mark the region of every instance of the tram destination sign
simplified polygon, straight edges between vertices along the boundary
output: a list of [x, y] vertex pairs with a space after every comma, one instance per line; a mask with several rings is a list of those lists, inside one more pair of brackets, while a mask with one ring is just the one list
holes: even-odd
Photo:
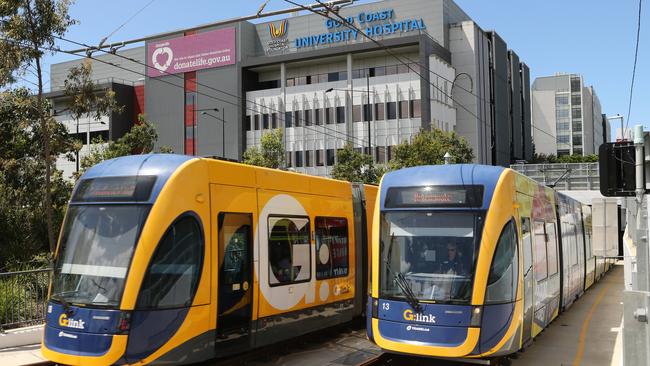
[[386, 200], [385, 207], [389, 208], [410, 207], [478, 207], [482, 206], [483, 186], [474, 185], [464, 186], [429, 186], [407, 187], [402, 188], [394, 187], [389, 189]]
[[121, 202], [144, 201], [148, 200], [156, 178], [155, 176], [127, 176], [123, 177], [110, 177], [85, 179], [80, 182], [73, 195], [72, 202]]

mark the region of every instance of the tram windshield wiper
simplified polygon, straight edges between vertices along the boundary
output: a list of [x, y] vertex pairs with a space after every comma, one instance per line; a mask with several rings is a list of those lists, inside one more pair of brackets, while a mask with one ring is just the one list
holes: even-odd
[[70, 304], [65, 300], [63, 296], [59, 296], [55, 294], [51, 296], [52, 299], [59, 302], [63, 305], [64, 311], [64, 312], [68, 313], [70, 310]]
[[392, 248], [394, 241], [394, 233], [392, 233], [391, 238], [388, 249], [388, 255], [384, 257], [384, 261], [389, 272], [393, 274], [393, 279], [400, 289], [405, 296], [407, 301], [412, 308], [417, 311], [421, 311], [421, 306], [410, 285], [404, 276], [401, 272], [397, 272], [393, 270], [389, 262], [389, 257], [392, 252]]

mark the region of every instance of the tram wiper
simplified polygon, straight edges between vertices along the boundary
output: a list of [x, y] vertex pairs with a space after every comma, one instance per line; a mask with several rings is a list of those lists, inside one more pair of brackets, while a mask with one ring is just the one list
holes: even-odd
[[417, 311], [421, 311], [421, 306], [410, 285], [406, 279], [401, 272], [394, 271], [390, 265], [388, 258], [389, 258], [392, 252], [392, 248], [394, 240], [394, 233], [391, 233], [391, 240], [388, 249], [388, 255], [383, 259], [385, 263], [388, 270], [393, 274], [393, 278], [396, 283], [402, 292], [405, 296], [407, 301], [412, 308]]
[[63, 306], [65, 314], [70, 312], [70, 304], [65, 300], [63, 296], [52, 295], [52, 297], [51, 298], [55, 300], [60, 302]]

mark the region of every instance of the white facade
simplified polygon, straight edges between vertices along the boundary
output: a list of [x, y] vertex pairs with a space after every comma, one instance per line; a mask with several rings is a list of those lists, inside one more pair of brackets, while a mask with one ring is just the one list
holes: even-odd
[[[309, 62], [289, 63], [267, 67], [259, 71], [260, 81], [281, 80], [280, 87], [246, 93], [248, 127], [246, 133], [246, 146], [258, 146], [262, 135], [275, 127], [283, 129], [285, 141], [287, 166], [303, 173], [325, 176], [329, 174], [335, 162], [336, 151], [348, 143], [361, 151], [367, 151], [369, 145], [374, 161], [380, 164], [386, 163], [391, 157], [393, 147], [414, 137], [423, 126], [421, 120], [421, 78], [416, 71], [420, 69], [415, 63], [409, 68], [383, 53], [372, 53], [341, 56]], [[456, 130], [456, 112], [451, 99], [451, 83], [456, 71], [447, 63], [435, 56], [429, 56], [429, 64], [431, 75], [431, 98], [427, 102], [431, 105], [432, 126], [447, 131]], [[418, 60], [418, 54], [410, 49], [397, 49], [398, 54], [405, 59]], [[364, 105], [368, 105], [368, 94], [370, 99], [371, 121], [367, 122], [364, 116]], [[304, 85], [294, 85], [303, 82], [297, 80], [309, 76], [311, 83]], [[338, 81], [325, 81], [328, 74], [337, 74]]]
[[[79, 161], [89, 154], [93, 147], [97, 148], [102, 147], [92, 143], [94, 139], [101, 136], [104, 141], [108, 141], [109, 133], [109, 117], [105, 116], [98, 120], [85, 117], [78, 120], [73, 119], [69, 113], [63, 113], [55, 117], [57, 121], [61, 122], [66, 128], [69, 134], [75, 136], [78, 140], [83, 142], [83, 146], [79, 153]], [[57, 158], [56, 164], [56, 168], [61, 171], [64, 179], [73, 179], [74, 174], [77, 170], [77, 163], [68, 159], [64, 154]]]
[[599, 146], [608, 140], [607, 133], [607, 125], [603, 126], [603, 119], [602, 108], [598, 96], [592, 86], [585, 87], [582, 75], [573, 74], [558, 74], [553, 76], [537, 78], [532, 87], [532, 108], [533, 138], [537, 153], [564, 155], [584, 155], [597, 154]]

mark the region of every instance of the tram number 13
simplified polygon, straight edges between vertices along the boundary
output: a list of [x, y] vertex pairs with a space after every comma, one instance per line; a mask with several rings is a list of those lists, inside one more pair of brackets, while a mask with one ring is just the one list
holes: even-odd
[[390, 310], [390, 304], [388, 303], [382, 303], [382, 310]]

